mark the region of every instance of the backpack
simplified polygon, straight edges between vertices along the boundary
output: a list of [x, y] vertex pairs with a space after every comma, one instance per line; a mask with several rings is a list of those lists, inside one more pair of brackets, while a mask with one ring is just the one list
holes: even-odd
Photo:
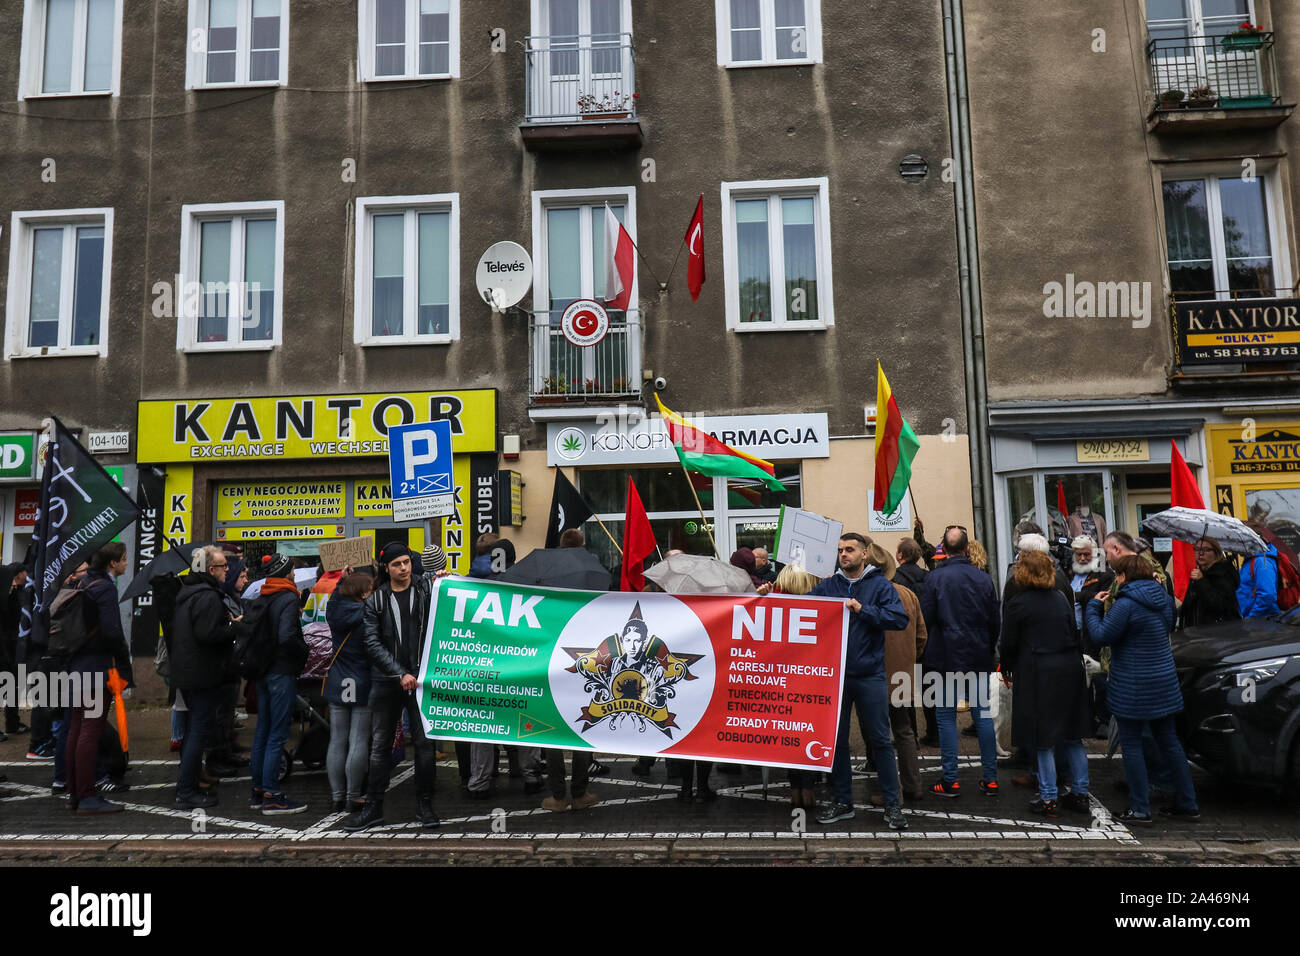
[[98, 627], [88, 628], [86, 622], [88, 601], [86, 590], [80, 586], [62, 587], [51, 604], [47, 652], [49, 656], [69, 659], [77, 655], [99, 631]]
[[1280, 554], [1277, 562], [1279, 578], [1277, 599], [1279, 608], [1283, 613], [1300, 604], [1300, 574], [1288, 558]]
[[252, 681], [259, 680], [266, 676], [274, 662], [278, 640], [270, 610], [270, 602], [255, 601], [248, 606], [241, 621], [237, 622], [234, 658], [234, 664], [242, 678]]

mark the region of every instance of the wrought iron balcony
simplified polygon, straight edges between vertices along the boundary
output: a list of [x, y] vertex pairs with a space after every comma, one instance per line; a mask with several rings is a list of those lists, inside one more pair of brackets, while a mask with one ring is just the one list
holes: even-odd
[[1270, 128], [1284, 123], [1294, 109], [1294, 104], [1283, 104], [1274, 48], [1274, 33], [1268, 32], [1242, 35], [1154, 38], [1147, 45], [1147, 55], [1154, 100], [1148, 119], [1149, 131], [1178, 133], [1245, 128]]
[[521, 132], [525, 146], [530, 149], [578, 149], [594, 147], [638, 147], [644, 138], [637, 117], [633, 46], [630, 33], [528, 37], [526, 43], [526, 110]]
[[639, 396], [641, 387], [641, 346], [639, 313], [635, 310], [625, 312], [609, 311], [610, 327], [604, 338], [595, 345], [583, 347], [574, 345], [564, 337], [560, 323], [563, 310], [535, 313], [530, 320], [530, 356], [531, 377], [529, 394], [532, 404], [562, 404]]

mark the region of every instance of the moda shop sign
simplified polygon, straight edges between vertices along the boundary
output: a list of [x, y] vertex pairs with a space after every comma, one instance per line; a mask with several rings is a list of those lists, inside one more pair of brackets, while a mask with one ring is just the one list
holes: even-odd
[[[609, 417], [610, 421], [549, 423], [547, 434], [548, 466], [581, 466], [659, 464], [677, 462], [672, 442], [659, 415], [643, 419]], [[792, 414], [786, 415], [726, 416], [691, 418], [692, 423], [717, 439], [752, 455], [769, 460], [784, 460], [829, 457], [828, 415], [822, 414]]]

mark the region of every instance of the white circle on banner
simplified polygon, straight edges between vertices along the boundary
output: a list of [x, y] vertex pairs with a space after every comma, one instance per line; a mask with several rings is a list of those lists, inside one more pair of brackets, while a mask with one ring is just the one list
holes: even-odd
[[608, 313], [602, 305], [594, 300], [580, 299], [570, 304], [565, 310], [561, 318], [561, 328], [564, 336], [571, 344], [581, 347], [591, 347], [603, 340], [609, 329], [609, 320]]
[[[657, 598], [641, 606], [642, 594], [612, 593], [594, 598], [568, 621], [555, 646], [549, 669], [551, 691], [558, 710], [569, 727], [601, 753], [655, 754], [672, 746], [684, 738], [704, 715], [713, 694], [716, 665], [712, 644], [700, 618], [682, 601]], [[638, 649], [635, 638], [625, 644], [620, 639], [639, 607], [645, 630]], [[618, 700], [636, 700], [636, 710], [619, 707]], [[674, 668], [684, 665], [684, 673], [678, 677]], [[590, 668], [582, 667], [582, 659], [590, 660]]]
[[510, 241], [500, 241], [488, 247], [481, 257], [476, 268], [475, 280], [480, 296], [497, 312], [519, 303], [530, 287], [533, 279], [533, 265], [529, 253], [520, 244]]

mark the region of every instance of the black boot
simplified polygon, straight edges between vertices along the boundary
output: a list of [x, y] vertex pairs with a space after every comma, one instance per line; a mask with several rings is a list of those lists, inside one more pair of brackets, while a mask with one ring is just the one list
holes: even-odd
[[432, 797], [428, 796], [423, 796], [418, 798], [418, 818], [422, 827], [426, 829], [433, 829], [439, 827], [440, 821], [433, 809], [432, 801]]
[[342, 828], [347, 832], [358, 832], [384, 823], [382, 800], [368, 800], [360, 813], [348, 817], [343, 823]]

